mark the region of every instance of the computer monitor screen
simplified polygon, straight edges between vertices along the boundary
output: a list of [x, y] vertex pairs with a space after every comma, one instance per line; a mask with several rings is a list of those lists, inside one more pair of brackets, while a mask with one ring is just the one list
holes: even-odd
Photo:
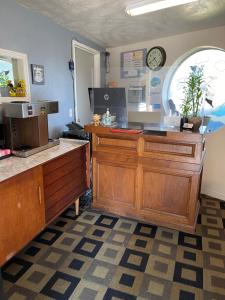
[[90, 104], [92, 112], [96, 114], [102, 114], [106, 112], [107, 108], [109, 108], [111, 115], [115, 115], [116, 117], [117, 122], [123, 122], [121, 123], [127, 122], [127, 106], [125, 88], [88, 88], [89, 92]]

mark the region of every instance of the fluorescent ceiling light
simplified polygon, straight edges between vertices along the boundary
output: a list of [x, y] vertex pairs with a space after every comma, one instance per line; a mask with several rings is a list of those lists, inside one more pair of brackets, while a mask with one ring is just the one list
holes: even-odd
[[126, 9], [127, 14], [134, 16], [143, 14], [160, 10], [176, 6], [187, 4], [192, 2], [199, 1], [197, 0], [160, 0], [158, 1], [149, 3], [149, 1], [147, 2], [145, 1], [135, 5], [129, 6]]

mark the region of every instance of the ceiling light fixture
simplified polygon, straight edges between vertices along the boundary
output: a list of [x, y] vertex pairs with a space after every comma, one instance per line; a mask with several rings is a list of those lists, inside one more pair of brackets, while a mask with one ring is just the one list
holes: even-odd
[[197, 0], [159, 0], [161, 1], [153, 2], [149, 3], [149, 0], [148, 2], [144, 1], [139, 3], [135, 5], [129, 6], [126, 8], [126, 12], [131, 16], [135, 16], [143, 14], [160, 10], [176, 6], [187, 4], [189, 3], [199, 1]]

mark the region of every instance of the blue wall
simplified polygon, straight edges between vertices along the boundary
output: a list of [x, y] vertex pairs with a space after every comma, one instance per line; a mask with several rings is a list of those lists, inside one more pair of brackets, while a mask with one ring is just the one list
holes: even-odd
[[[46, 17], [38, 14], [17, 4], [14, 0], [0, 0], [0, 48], [26, 53], [28, 56], [28, 64], [40, 64], [45, 66], [45, 85], [41, 86], [31, 84], [31, 97], [32, 101], [39, 99], [44, 99], [51, 100], [55, 99], [59, 101], [59, 114], [49, 116], [49, 125], [50, 137], [57, 137], [61, 131], [65, 129], [64, 125], [74, 119], [69, 117], [69, 110], [71, 107], [74, 111], [74, 105], [73, 82], [68, 67], [68, 62], [71, 56], [71, 41], [73, 38], [98, 50], [104, 51], [104, 49], [74, 33], [64, 29]], [[102, 78], [104, 84], [104, 71]], [[30, 83], [31, 81], [31, 73], [30, 75]]]

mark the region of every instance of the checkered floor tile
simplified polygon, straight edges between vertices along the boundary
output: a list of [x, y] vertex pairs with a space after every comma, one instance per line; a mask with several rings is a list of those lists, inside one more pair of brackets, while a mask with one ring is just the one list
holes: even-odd
[[85, 210], [79, 217], [75, 216], [73, 209], [69, 208], [53, 223], [38, 236], [20, 253], [5, 265], [3, 269], [4, 289], [7, 299], [14, 300], [45, 300], [56, 299], [107, 300], [116, 299], [131, 300], [135, 299], [168, 300], [220, 300], [225, 299], [225, 203], [212, 198], [203, 197], [195, 235], [139, 222], [132, 220], [108, 214], [102, 214], [93, 210]]

